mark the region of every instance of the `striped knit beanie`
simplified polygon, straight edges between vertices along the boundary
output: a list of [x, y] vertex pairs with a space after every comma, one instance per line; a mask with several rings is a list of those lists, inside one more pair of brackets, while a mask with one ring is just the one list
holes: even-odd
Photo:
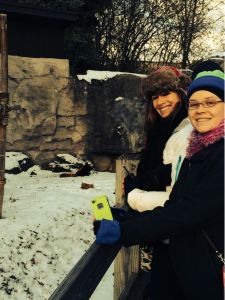
[[201, 90], [205, 90], [210, 92], [216, 95], [222, 100], [224, 101], [224, 74], [222, 71], [218, 70], [213, 70], [215, 71], [208, 71], [200, 72], [189, 86], [187, 96], [187, 101], [189, 101], [189, 99], [194, 92]]

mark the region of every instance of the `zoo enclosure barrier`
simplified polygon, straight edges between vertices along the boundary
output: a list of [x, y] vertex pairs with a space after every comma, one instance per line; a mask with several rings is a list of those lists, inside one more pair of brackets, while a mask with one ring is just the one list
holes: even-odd
[[[142, 294], [146, 284], [147, 284], [150, 276], [143, 272], [139, 273], [139, 246], [134, 246], [127, 248], [125, 248], [120, 245], [115, 245], [115, 246], [99, 244], [95, 241], [63, 280], [50, 297], [49, 300], [88, 300], [91, 296], [100, 282], [113, 261], [115, 260], [114, 271], [114, 300], [142, 300]], [[136, 171], [140, 156], [136, 154], [124, 154], [117, 158], [116, 163], [116, 207], [123, 207], [126, 211], [129, 209], [125, 198], [122, 194], [121, 187], [122, 178], [126, 177], [125, 176], [122, 166], [126, 166], [129, 171], [136, 174]]]

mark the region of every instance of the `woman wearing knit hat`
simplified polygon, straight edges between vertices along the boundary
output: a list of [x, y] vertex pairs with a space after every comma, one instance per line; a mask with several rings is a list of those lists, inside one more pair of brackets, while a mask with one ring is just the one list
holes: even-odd
[[170, 255], [167, 262], [171, 265], [171, 273], [166, 282], [155, 281], [154, 293], [149, 299], [154, 300], [168, 299], [201, 300], [223, 300], [223, 283], [222, 272], [224, 252], [224, 75], [222, 71], [200, 72], [188, 88], [188, 102], [187, 107], [190, 120], [194, 128], [189, 138], [189, 146], [178, 177], [168, 200], [163, 207], [158, 207], [149, 212], [126, 214], [123, 222], [103, 220], [97, 233], [97, 242], [111, 244], [119, 242], [126, 247], [143, 243], [153, 243], [169, 238], [169, 245]]
[[[189, 77], [176, 68], [168, 66], [164, 66], [154, 70], [150, 75], [142, 79], [142, 91], [147, 101], [146, 110], [146, 114], [144, 122], [145, 144], [145, 148], [142, 152], [141, 159], [137, 171], [138, 176], [131, 182], [128, 177], [125, 178], [125, 194], [127, 194], [136, 187], [146, 190], [149, 190], [149, 185], [144, 184], [145, 172], [156, 168], [163, 163], [163, 152], [166, 143], [172, 134], [189, 123], [187, 116], [187, 111], [185, 107], [187, 89], [191, 81]], [[171, 166], [168, 166], [167, 172], [170, 176], [171, 170]], [[166, 185], [161, 186], [158, 190], [165, 190]]]
[[[166, 167], [163, 166], [163, 171], [164, 179], [159, 183], [154, 174], [149, 174], [150, 171], [162, 165], [163, 159], [163, 152], [166, 143], [172, 134], [179, 131], [189, 123], [187, 116], [187, 111], [185, 107], [187, 90], [191, 81], [189, 77], [176, 68], [169, 66], [164, 66], [156, 69], [149, 75], [146, 78], [142, 79], [142, 91], [147, 101], [146, 110], [146, 114], [144, 122], [145, 142], [145, 148], [142, 152], [141, 159], [137, 171], [137, 175], [134, 180], [130, 181], [129, 177], [125, 178], [124, 192], [127, 196], [132, 190], [137, 189], [148, 191], [153, 190], [162, 191], [166, 191], [167, 185], [169, 190], [171, 179], [171, 165], [168, 163]], [[150, 271], [150, 266], [152, 254], [152, 246], [146, 245], [141, 245], [141, 269], [148, 272]], [[158, 194], [159, 197], [155, 198], [155, 203], [161, 203], [166, 200], [165, 198], [168, 193], [163, 193], [163, 196]], [[147, 289], [144, 293], [148, 293], [148, 286]]]

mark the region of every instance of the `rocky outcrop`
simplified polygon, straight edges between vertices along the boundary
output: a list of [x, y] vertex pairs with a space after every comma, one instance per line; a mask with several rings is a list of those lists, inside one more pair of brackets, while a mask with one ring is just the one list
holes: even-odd
[[70, 77], [68, 60], [64, 60], [40, 58], [28, 58], [9, 56], [9, 82], [10, 104], [21, 104], [21, 111], [10, 111], [9, 123], [7, 130], [7, 151], [20, 151], [26, 154], [37, 164], [43, 165], [52, 161], [57, 154], [68, 153], [81, 159], [92, 161], [96, 169], [102, 171], [115, 171], [115, 158], [122, 153], [136, 153], [141, 150], [143, 143], [142, 127], [145, 107], [145, 102], [141, 92], [141, 77], [130, 74], [114, 74], [106, 80], [98, 79], [87, 80]]
[[22, 171], [26, 171], [33, 166], [33, 161], [26, 155], [22, 153], [18, 152], [6, 152], [5, 169], [5, 173], [14, 174], [18, 174], [22, 172]]

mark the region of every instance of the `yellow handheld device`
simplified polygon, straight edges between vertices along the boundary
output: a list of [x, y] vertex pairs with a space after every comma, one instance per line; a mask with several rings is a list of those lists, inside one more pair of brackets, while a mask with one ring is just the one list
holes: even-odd
[[96, 198], [95, 198], [91, 200], [91, 204], [96, 220], [102, 220], [104, 217], [104, 219], [113, 220], [112, 212], [111, 211], [107, 197], [104, 195], [101, 196]]

